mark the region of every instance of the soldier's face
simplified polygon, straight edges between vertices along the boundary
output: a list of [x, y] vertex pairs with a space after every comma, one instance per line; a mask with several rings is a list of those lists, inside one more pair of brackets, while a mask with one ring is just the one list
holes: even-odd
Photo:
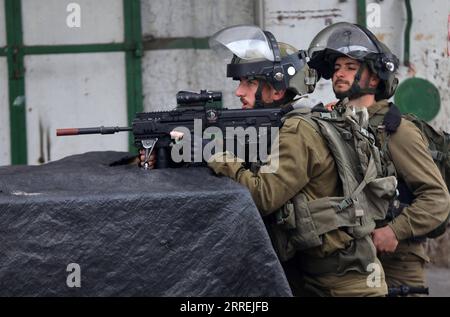
[[349, 90], [354, 80], [356, 74], [360, 67], [360, 63], [353, 59], [346, 57], [339, 57], [336, 61], [334, 67], [334, 71], [332, 79], [334, 91], [340, 93], [344, 93]]
[[[257, 91], [259, 83], [258, 79], [250, 79], [242, 77], [238, 86], [235, 91], [235, 95], [240, 98], [242, 105], [242, 109], [253, 109], [255, 105], [255, 99], [256, 101], [255, 95]], [[262, 83], [263, 85], [262, 91], [261, 93], [262, 97], [262, 101], [269, 104], [278, 99], [278, 94], [273, 87], [267, 84]]]
[[[348, 57], [339, 57], [336, 61], [334, 67], [334, 71], [332, 79], [333, 86], [333, 90], [337, 93], [344, 93], [348, 91], [352, 85], [354, 81], [356, 75], [361, 65], [359, 61], [352, 59]], [[369, 88], [367, 87], [375, 88], [379, 81], [376, 75], [370, 73], [368, 69], [364, 68], [361, 74], [359, 82], [359, 86], [362, 88]]]

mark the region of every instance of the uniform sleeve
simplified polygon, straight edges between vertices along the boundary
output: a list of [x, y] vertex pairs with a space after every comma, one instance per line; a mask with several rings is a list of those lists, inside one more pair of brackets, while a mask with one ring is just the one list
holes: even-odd
[[415, 198], [412, 204], [404, 209], [400, 215], [389, 224], [399, 240], [425, 235], [441, 224], [446, 218], [450, 210], [450, 198], [447, 188], [437, 167], [428, 151], [427, 141], [426, 141], [417, 127], [412, 123], [403, 119], [396, 133], [391, 136], [388, 144], [390, 153], [398, 174], [398, 177], [404, 180], [408, 187], [412, 192]]
[[208, 164], [213, 169], [216, 174], [227, 176], [242, 184], [248, 188], [256, 205], [262, 214], [266, 215], [278, 209], [301, 190], [309, 181], [312, 175], [317, 172], [319, 161], [316, 153], [313, 147], [322, 141], [316, 131], [307, 123], [300, 119], [292, 118], [286, 120], [278, 136], [279, 143], [278, 160], [276, 159], [277, 155], [276, 147], [272, 148], [272, 152], [269, 157], [269, 161], [267, 165], [263, 165], [260, 170], [256, 173], [244, 168], [242, 161], [236, 161], [234, 155], [228, 152], [224, 153], [219, 153], [212, 157]]

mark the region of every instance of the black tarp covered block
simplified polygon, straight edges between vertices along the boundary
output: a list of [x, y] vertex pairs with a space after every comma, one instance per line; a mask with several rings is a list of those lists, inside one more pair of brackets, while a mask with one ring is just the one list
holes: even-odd
[[[127, 156], [127, 152], [89, 152], [39, 166], [0, 166], [0, 296], [292, 296], [281, 266], [274, 251], [262, 220], [246, 188], [225, 177], [215, 177], [207, 167], [166, 169], [146, 171], [134, 165], [109, 165]], [[80, 287], [72, 287], [78, 271], [67, 266], [75, 262], [80, 268]]]

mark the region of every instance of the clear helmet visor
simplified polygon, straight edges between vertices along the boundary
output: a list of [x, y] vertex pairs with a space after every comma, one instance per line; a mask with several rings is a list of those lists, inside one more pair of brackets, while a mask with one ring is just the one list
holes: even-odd
[[326, 49], [335, 51], [341, 53], [350, 57], [361, 58], [370, 53], [380, 53], [376, 46], [367, 34], [362, 30], [353, 24], [345, 22], [340, 22], [329, 26], [318, 33], [312, 41], [308, 50], [309, 57], [314, 57], [314, 53], [325, 50]]
[[230, 61], [234, 55], [243, 60], [263, 60], [274, 61], [274, 54], [264, 32], [258, 26], [244, 25], [240, 25], [238, 26], [234, 26], [223, 29], [211, 36], [209, 40], [209, 47], [214, 51], [222, 58]]

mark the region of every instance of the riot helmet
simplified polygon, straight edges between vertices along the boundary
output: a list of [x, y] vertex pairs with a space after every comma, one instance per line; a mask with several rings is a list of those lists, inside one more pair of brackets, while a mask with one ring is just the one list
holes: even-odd
[[[262, 80], [268, 83], [277, 91], [284, 90], [289, 91], [292, 96], [305, 94], [313, 92], [317, 78], [316, 72], [308, 67], [307, 62], [307, 53], [292, 46], [285, 43], [277, 42], [274, 36], [269, 32], [252, 25], [239, 25], [225, 28], [212, 35], [209, 41], [209, 47], [220, 56], [228, 61], [227, 70], [227, 76], [237, 80], [244, 78], [252, 78]], [[256, 107], [261, 106], [261, 96], [262, 86], [260, 82], [256, 96]]]
[[[345, 95], [337, 96], [340, 99], [347, 97], [351, 98], [360, 96], [368, 93], [375, 94], [375, 100], [388, 99], [393, 95], [398, 84], [398, 80], [395, 75], [399, 65], [399, 60], [394, 54], [367, 29], [359, 25], [346, 22], [338, 22], [327, 27], [317, 34], [312, 41], [308, 50], [308, 54], [310, 57], [309, 66], [317, 70], [318, 74], [325, 79], [329, 79], [333, 76], [334, 70], [334, 65], [337, 58], [342, 56], [354, 59], [360, 62], [361, 66], [355, 77], [352, 87], [347, 91]], [[377, 75], [380, 80], [379, 86], [375, 89], [367, 88], [360, 88], [359, 81], [364, 67], [368, 67], [370, 71]]]

